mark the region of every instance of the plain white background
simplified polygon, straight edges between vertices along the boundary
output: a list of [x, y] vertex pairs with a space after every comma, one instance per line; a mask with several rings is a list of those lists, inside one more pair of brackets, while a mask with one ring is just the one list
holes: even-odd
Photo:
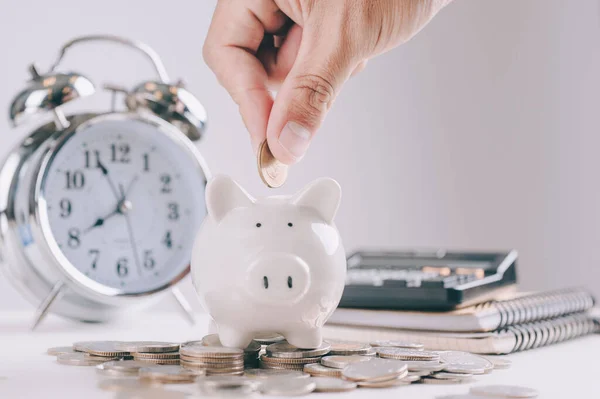
[[[288, 184], [276, 194], [293, 192], [318, 176], [330, 176], [340, 181], [345, 195], [336, 221], [348, 251], [360, 248], [392, 248], [439, 247], [455, 249], [517, 249], [520, 253], [520, 279], [523, 289], [543, 289], [582, 285], [600, 295], [600, 254], [597, 249], [600, 235], [600, 186], [598, 182], [600, 135], [600, 3], [596, 0], [458, 0], [446, 8], [411, 42], [371, 61], [365, 71], [347, 83], [304, 161], [291, 169]], [[6, 116], [11, 99], [25, 84], [27, 66], [35, 60], [42, 71], [48, 67], [61, 43], [76, 35], [92, 33], [120, 34], [147, 42], [161, 54], [172, 76], [182, 78], [208, 109], [211, 127], [199, 146], [213, 172], [230, 174], [256, 196], [269, 193], [259, 180], [247, 134], [235, 106], [202, 61], [201, 49], [215, 4], [214, 0], [114, 0], [92, 1], [70, 0], [0, 0], [0, 111]], [[66, 59], [65, 68], [82, 72], [100, 85], [103, 81], [131, 85], [153, 76], [141, 57], [118, 48], [97, 45], [76, 50]], [[0, 120], [0, 156], [4, 156], [35, 124], [14, 130], [4, 116]], [[0, 278], [0, 310], [32, 309], [5, 280]], [[71, 111], [108, 108], [108, 96], [98, 95], [67, 108]], [[183, 289], [198, 307], [190, 282], [186, 281]]]

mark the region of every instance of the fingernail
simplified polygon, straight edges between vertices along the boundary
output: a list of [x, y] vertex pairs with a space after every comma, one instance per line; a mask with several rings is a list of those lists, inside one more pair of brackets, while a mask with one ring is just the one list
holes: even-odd
[[280, 135], [279, 140], [280, 144], [298, 161], [303, 157], [310, 144], [311, 134], [306, 128], [295, 122], [288, 122], [283, 129]]

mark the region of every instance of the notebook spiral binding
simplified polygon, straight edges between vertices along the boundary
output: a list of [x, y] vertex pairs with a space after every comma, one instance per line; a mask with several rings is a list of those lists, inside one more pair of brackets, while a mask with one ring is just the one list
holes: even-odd
[[511, 352], [523, 351], [553, 344], [568, 340], [589, 334], [600, 332], [600, 328], [598, 324], [586, 314], [575, 314], [577, 315], [566, 316], [559, 319], [540, 321], [523, 325], [516, 325], [507, 327], [498, 333], [512, 333], [516, 338], [516, 342], [515, 346]]
[[566, 289], [525, 296], [509, 300], [499, 301], [490, 301], [476, 306], [478, 309], [493, 308], [500, 313], [500, 319], [499, 329], [510, 326], [548, 319], [585, 311], [593, 307], [595, 303], [593, 296], [589, 293], [581, 289]]

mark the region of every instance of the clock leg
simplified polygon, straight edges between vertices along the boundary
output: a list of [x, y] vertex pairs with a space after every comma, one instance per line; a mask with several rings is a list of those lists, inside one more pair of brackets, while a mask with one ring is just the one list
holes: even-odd
[[33, 324], [30, 330], [34, 330], [46, 316], [52, 304], [61, 296], [64, 284], [61, 280], [61, 282], [56, 283], [50, 292], [45, 299], [41, 303], [36, 311], [35, 319]]
[[179, 308], [183, 314], [185, 318], [189, 321], [191, 325], [195, 325], [195, 320], [191, 306], [181, 291], [177, 288], [172, 288], [171, 291], [175, 299], [179, 306]]

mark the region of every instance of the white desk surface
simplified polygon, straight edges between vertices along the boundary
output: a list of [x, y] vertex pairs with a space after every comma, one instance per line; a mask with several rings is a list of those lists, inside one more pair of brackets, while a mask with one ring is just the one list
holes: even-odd
[[[83, 398], [87, 399], [114, 398], [115, 394], [97, 389], [97, 382], [102, 378], [93, 367], [78, 367], [57, 364], [54, 357], [45, 354], [48, 347], [71, 345], [74, 341], [91, 340], [142, 340], [183, 341], [199, 339], [207, 333], [207, 315], [198, 315], [197, 327], [192, 328], [176, 314], [146, 313], [138, 319], [108, 324], [87, 324], [71, 322], [51, 315], [33, 333], [28, 330], [32, 314], [18, 313], [0, 313], [0, 399], [25, 398]], [[425, 385], [421, 384], [384, 389], [359, 389], [346, 393], [317, 393], [314, 397], [319, 399], [342, 398], [405, 398], [416, 399], [433, 398], [444, 395], [467, 393], [471, 385], [503, 384], [527, 386], [539, 390], [543, 399], [559, 399], [600, 398], [600, 335], [595, 335], [549, 347], [508, 356], [513, 363], [509, 370], [498, 370], [489, 375], [479, 376], [473, 384], [463, 385]], [[169, 389], [191, 392], [193, 386], [168, 386]]]

